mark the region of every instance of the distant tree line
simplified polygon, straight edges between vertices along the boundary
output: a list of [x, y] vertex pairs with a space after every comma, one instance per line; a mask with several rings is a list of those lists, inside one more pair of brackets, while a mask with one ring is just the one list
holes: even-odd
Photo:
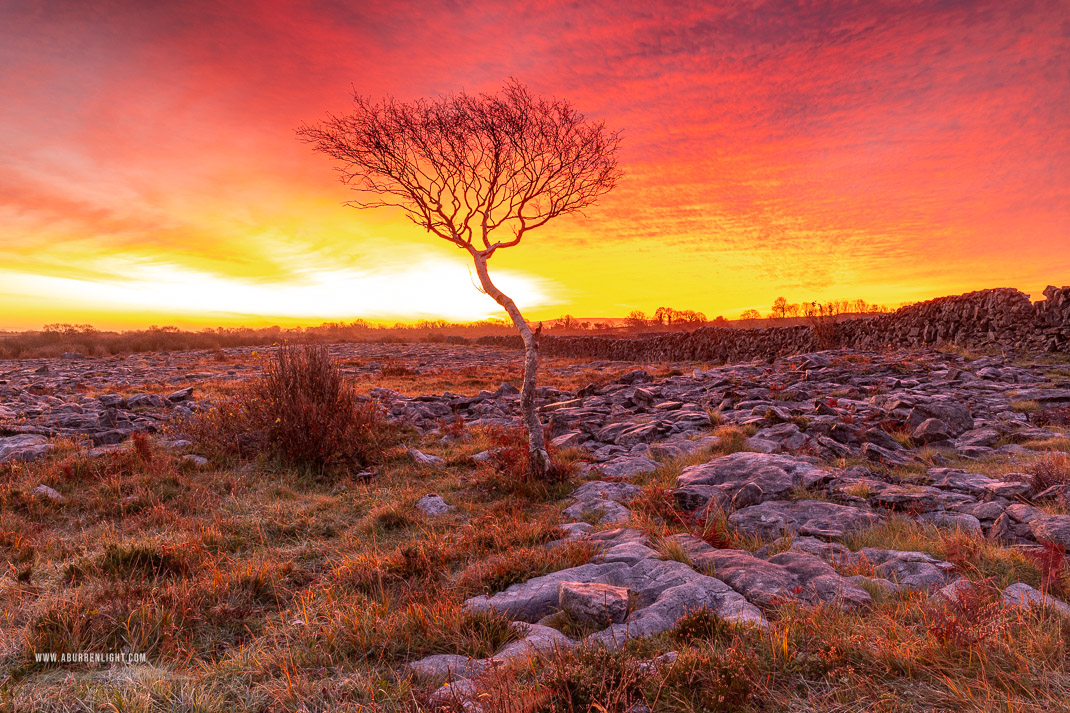
[[[309, 327], [224, 327], [187, 331], [174, 326], [152, 326], [147, 329], [117, 332], [100, 330], [89, 324], [47, 324], [41, 330], [6, 334], [0, 333], [0, 358], [56, 357], [68, 352], [99, 356], [127, 353], [223, 348], [289, 342], [402, 342], [463, 343], [478, 337], [513, 334], [513, 329], [504, 319], [492, 319], [463, 323], [442, 320], [422, 320], [412, 323], [377, 324], [361, 319], [325, 323]], [[651, 317], [639, 310], [631, 311], [621, 327], [617, 322], [578, 319], [570, 315], [539, 323], [545, 332], [590, 332], [603, 334], [658, 329], [678, 329], [706, 325], [730, 325], [723, 315], [709, 321], [703, 312], [659, 306]], [[773, 304], [769, 317], [799, 317], [823, 320], [845, 314], [876, 314], [892, 311], [883, 305], [871, 305], [860, 299], [791, 304], [779, 296]], [[763, 319], [756, 309], [748, 309], [739, 316], [741, 321]]]
[[50, 324], [39, 330], [0, 335], [0, 358], [37, 358], [58, 357], [65, 353], [101, 356], [129, 353], [203, 349], [207, 350], [288, 342], [447, 342], [466, 343], [469, 338], [510, 334], [513, 330], [504, 320], [492, 319], [468, 323], [454, 323], [443, 320], [423, 320], [410, 324], [374, 324], [361, 319], [350, 322], [330, 322], [310, 327], [289, 327], [271, 326], [260, 328], [238, 327], [205, 328], [198, 331], [182, 330], [174, 326], [152, 326], [147, 329], [122, 331], [102, 331], [89, 324]]
[[774, 318], [829, 316], [833, 316], [841, 314], [878, 314], [892, 312], [891, 308], [884, 305], [867, 303], [864, 299], [846, 300], [836, 300], [825, 302], [816, 301], [797, 303], [790, 303], [782, 296], [775, 299], [769, 315]]

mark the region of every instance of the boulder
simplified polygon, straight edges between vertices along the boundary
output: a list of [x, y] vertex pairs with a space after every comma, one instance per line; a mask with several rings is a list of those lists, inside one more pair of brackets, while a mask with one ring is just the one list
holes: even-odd
[[938, 419], [946, 425], [950, 436], [957, 436], [974, 428], [974, 420], [968, 407], [950, 398], [943, 398], [916, 405], [910, 412], [907, 419], [907, 423], [913, 430], [929, 419]]
[[416, 507], [424, 514], [430, 516], [437, 516], [446, 514], [453, 511], [454, 507], [446, 503], [440, 495], [434, 494], [428, 494], [420, 498], [416, 503]]
[[1030, 531], [1036, 540], [1051, 542], [1064, 547], [1070, 547], [1070, 516], [1064, 515], [1053, 515], [1041, 514], [1033, 519], [1028, 523]]
[[1070, 618], [1070, 605], [1047, 594], [1043, 593], [1024, 583], [1015, 583], [1004, 589], [1001, 598], [1005, 605], [1015, 607], [1030, 609], [1036, 606], [1042, 606], [1048, 608], [1066, 618]]
[[610, 624], [623, 622], [628, 616], [631, 594], [627, 588], [600, 583], [580, 582], [571, 582], [566, 581], [558, 584], [558, 607], [568, 613], [574, 620], [583, 624], [604, 627]]
[[443, 465], [445, 461], [441, 457], [425, 454], [415, 448], [410, 448], [408, 451], [409, 456], [418, 464], [423, 465]]
[[913, 431], [911, 436], [914, 440], [924, 444], [948, 440], [952, 435], [950, 426], [943, 421], [937, 418], [928, 418], [920, 423]]
[[52, 488], [43, 484], [41, 484], [34, 488], [31, 494], [35, 497], [58, 503], [62, 503], [66, 501], [66, 497]]

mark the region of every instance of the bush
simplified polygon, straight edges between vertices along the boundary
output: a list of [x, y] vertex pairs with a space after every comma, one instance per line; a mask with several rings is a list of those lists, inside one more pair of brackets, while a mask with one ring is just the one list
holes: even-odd
[[1030, 470], [1031, 484], [1038, 493], [1054, 485], [1070, 484], [1070, 454], [1058, 451], [1052, 451], [1047, 453], [1032, 464]]
[[819, 350], [839, 349], [842, 341], [838, 322], [839, 307], [834, 303], [823, 304], [815, 302], [806, 306], [806, 317], [809, 322]]
[[545, 479], [533, 484], [531, 478], [528, 431], [522, 426], [508, 428], [489, 428], [485, 431], [494, 446], [491, 450], [490, 462], [496, 472], [506, 477], [507, 482], [540, 486], [559, 484], [566, 482], [574, 475], [578, 466], [576, 462], [559, 454], [547, 437], [546, 442], [549, 459], [549, 470]]
[[731, 624], [714, 611], [706, 608], [699, 608], [686, 613], [678, 619], [676, 624], [670, 632], [673, 639], [682, 643], [690, 643], [697, 640], [714, 641], [723, 641], [731, 637], [733, 629]]
[[241, 457], [263, 453], [287, 465], [304, 468], [317, 473], [359, 470], [381, 459], [383, 451], [399, 440], [399, 429], [385, 421], [382, 411], [375, 402], [361, 400], [330, 358], [326, 346], [306, 345], [283, 345], [267, 364], [263, 376], [244, 385], [236, 399], [186, 424], [184, 430], [194, 439], [225, 454], [234, 453]]
[[928, 608], [925, 626], [930, 636], [943, 646], [965, 648], [976, 647], [1008, 626], [999, 597], [999, 591], [988, 581], [980, 581], [956, 592], [953, 597], [942, 604], [933, 604]]
[[1070, 406], [1062, 406], [1045, 409], [1034, 415], [1034, 421], [1037, 425], [1046, 426], [1055, 426], [1066, 427], [1070, 426]]
[[584, 646], [573, 650], [561, 651], [547, 661], [544, 669], [542, 683], [549, 695], [548, 705], [540, 710], [576, 713], [591, 711], [624, 711], [644, 702], [642, 686], [646, 676], [636, 661], [622, 651], [613, 651], [602, 647]]
[[661, 697], [685, 710], [704, 711], [710, 713], [727, 713], [746, 709], [754, 702], [756, 687], [751, 671], [757, 666], [753, 655], [739, 645], [734, 644], [724, 649], [713, 650], [706, 652], [684, 651], [668, 671], [662, 684]]

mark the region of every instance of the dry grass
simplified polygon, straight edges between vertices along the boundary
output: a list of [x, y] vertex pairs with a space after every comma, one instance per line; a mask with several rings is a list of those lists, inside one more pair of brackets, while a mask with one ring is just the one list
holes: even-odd
[[[1066, 622], [1043, 611], [1029, 613], [992, 606], [992, 589], [982, 587], [957, 600], [936, 605], [923, 593], [887, 599], [865, 612], [852, 612], [833, 607], [783, 607], [767, 631], [734, 628], [704, 612], [683, 618], [675, 629], [655, 639], [631, 643], [618, 653], [589, 647], [547, 655], [540, 665], [493, 672], [483, 678], [480, 704], [490, 713], [529, 711], [625, 711], [640, 703], [654, 710], [675, 712], [844, 711], [1027, 711], [1066, 710], [1064, 697], [1070, 693], [1067, 665]], [[678, 657], [654, 667], [644, 662], [666, 650], [678, 651]]]
[[[485, 657], [517, 636], [505, 618], [462, 610], [463, 599], [590, 559], [587, 545], [544, 546], [559, 538], [559, 501], [574, 485], [564, 482], [535, 487], [511, 477], [524, 466], [518, 434], [442, 423], [454, 440], [409, 434], [413, 445], [446, 461], [430, 469], [383, 452], [373, 478], [325, 477], [266, 458], [215, 458], [207, 469], [193, 469], [149, 438], [97, 459], [68, 443], [40, 463], [0, 466], [0, 552], [8, 566], [0, 580], [0, 710], [235, 711], [426, 711], [429, 693], [442, 682], [413, 679], [401, 665], [435, 652]], [[551, 711], [623, 711], [640, 702], [655, 711], [1043, 711], [1064, 709], [1070, 694], [1068, 624], [1050, 612], [995, 611], [983, 585], [974, 598], [936, 606], [925, 593], [878, 597], [868, 611], [849, 612], [832, 607], [779, 607], [766, 631], [733, 627], [704, 611], [692, 614], [658, 637], [630, 643], [619, 652], [584, 649], [549, 654], [542, 664], [496, 668], [481, 680], [487, 713]], [[880, 527], [854, 535], [847, 544], [922, 551], [952, 562], [971, 581], [998, 586], [1017, 581], [1065, 593], [1066, 555], [1054, 548], [1036, 555], [894, 517]], [[721, 427], [718, 449], [664, 463], [640, 480], [645, 492], [632, 505], [634, 524], [658, 536], [690, 531], [717, 546], [755, 547], [732, 532], [719, 511], [697, 520], [677, 510], [668, 489], [684, 466], [745, 447], [746, 431]], [[35, 663], [33, 653], [47, 650], [132, 651], [147, 653], [149, 666], [83, 664], [54, 667]], [[430, 491], [442, 495], [457, 511], [434, 519], [420, 514], [413, 503]], [[968, 466], [994, 473], [1022, 469], [1022, 463], [998, 459]], [[490, 448], [505, 448], [497, 461], [473, 466], [469, 456]], [[36, 498], [31, 491], [43, 482], [63, 494], [63, 503]], [[644, 663], [671, 649], [680, 657], [655, 668]], [[662, 542], [662, 555], [686, 562], [684, 550]], [[574, 465], [580, 452], [554, 454], [564, 469]], [[584, 633], [575, 623], [560, 622], [569, 632]], [[590, 379], [580, 368], [569, 379]], [[415, 375], [412, 390], [427, 392]]]
[[1037, 401], [1029, 400], [1015, 400], [1010, 402], [1010, 407], [1012, 411], [1019, 413], [1035, 414], [1041, 411], [1041, 406]]

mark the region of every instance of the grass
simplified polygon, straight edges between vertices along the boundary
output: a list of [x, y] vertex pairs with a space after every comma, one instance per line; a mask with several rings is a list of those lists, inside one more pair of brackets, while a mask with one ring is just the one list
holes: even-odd
[[[90, 458], [74, 444], [61, 444], [53, 456], [39, 462], [0, 466], [0, 552], [9, 567], [0, 588], [0, 710], [235, 711], [426, 711], [437, 681], [418, 680], [403, 671], [403, 664], [436, 653], [489, 656], [519, 635], [509, 621], [496, 615], [468, 612], [460, 606], [469, 595], [494, 593], [531, 577], [588, 562], [594, 550], [580, 542], [545, 548], [564, 535], [558, 526], [561, 504], [576, 482], [536, 484], [517, 481], [523, 466], [512, 432], [442, 423], [456, 438], [442, 443], [438, 434], [403, 433], [404, 444], [445, 459], [444, 467], [420, 468], [389, 446], [374, 455], [375, 476], [360, 477], [343, 467], [324, 474], [263, 453], [240, 458], [215, 455], [205, 470], [183, 467], [179, 455], [146, 438], [100, 458]], [[950, 562], [980, 588], [976, 599], [936, 605], [923, 593], [876, 597], [867, 612], [785, 605], [771, 612], [768, 630], [734, 627], [706, 611], [691, 612], [672, 630], [613, 651], [585, 648], [548, 653], [540, 664], [498, 667], [481, 678], [484, 711], [624, 711], [641, 702], [655, 711], [793, 711], [1059, 710], [1070, 695], [1070, 625], [1048, 611], [995, 613], [983, 588], [1021, 581], [1065, 596], [1065, 553], [1053, 547], [1037, 555], [893, 516], [880, 526], [851, 536], [847, 545], [923, 551]], [[715, 449], [668, 461], [636, 480], [644, 491], [631, 505], [634, 526], [646, 530], [665, 559], [689, 562], [685, 549], [661, 537], [687, 531], [718, 547], [754, 549], [766, 543], [737, 535], [719, 510], [697, 520], [678, 510], [669, 491], [683, 467], [746, 448], [748, 430], [719, 424]], [[52, 667], [35, 662], [33, 652], [48, 651], [135, 651], [147, 654], [149, 666], [85, 664]], [[1030, 462], [1005, 458], [963, 462], [972, 471], [994, 475], [1032, 467], [1033, 478], [1063, 478], [1061, 453], [1038, 453]], [[388, 377], [416, 391], [474, 391], [466, 385], [445, 386], [441, 373]], [[426, 517], [413, 504], [426, 493], [439, 493], [458, 509], [443, 517]], [[565, 363], [560, 383], [590, 383], [610, 376]], [[469, 456], [492, 447], [506, 449], [496, 462], [473, 464]], [[65, 495], [62, 503], [30, 495], [42, 482]], [[567, 450], [554, 455], [567, 474], [583, 454]], [[588, 630], [559, 614], [553, 623], [576, 637]], [[670, 650], [679, 655], [655, 667], [648, 662]], [[500, 373], [482, 377], [496, 389]]]
[[[922, 552], [955, 565], [958, 573], [974, 581], [990, 580], [1003, 587], [1020, 581], [1038, 588], [1041, 584], [1041, 569], [1021, 550], [1005, 547], [983, 537], [959, 531], [948, 532], [931, 525], [914, 521], [904, 515], [891, 515], [879, 525], [850, 535], [843, 542], [854, 552], [866, 547], [906, 551]], [[863, 573], [851, 570], [850, 574]]]
[[1042, 410], [1040, 405], [1037, 401], [1031, 400], [1014, 400], [1010, 402], [1010, 409], [1014, 412], [1021, 413], [1034, 414], [1038, 413]]
[[[940, 604], [930, 602], [924, 593], [884, 599], [862, 614], [833, 607], [784, 607], [767, 630], [736, 628], [701, 612], [684, 618], [675, 628], [656, 639], [631, 643], [619, 651], [585, 647], [548, 654], [539, 664], [495, 671], [483, 678], [480, 705], [490, 713], [522, 711], [623, 711], [641, 704], [657, 711], [683, 712], [708, 711], [882, 711], [891, 712], [945, 710], [981, 712], [995, 710], [1031, 711], [1063, 710], [1070, 683], [1066, 675], [1067, 622], [1045, 612], [1008, 611], [991, 607], [987, 589], [972, 598]], [[646, 662], [666, 649], [678, 654], [658, 666]]]

